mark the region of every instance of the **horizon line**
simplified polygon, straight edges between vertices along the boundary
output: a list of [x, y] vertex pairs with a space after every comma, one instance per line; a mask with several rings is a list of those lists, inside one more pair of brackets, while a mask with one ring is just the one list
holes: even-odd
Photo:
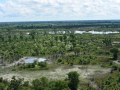
[[0, 23], [6, 23], [9, 22], [7, 23], [11, 22], [9, 23], [16, 22], [55, 22], [68, 21], [68, 22], [71, 21], [120, 21], [120, 19], [93, 19], [89, 20], [85, 19], [83, 20], [43, 20], [39, 21], [41, 20], [35, 20], [37, 21], [33, 20], [28, 21], [30, 20], [26, 21], [0, 21]]

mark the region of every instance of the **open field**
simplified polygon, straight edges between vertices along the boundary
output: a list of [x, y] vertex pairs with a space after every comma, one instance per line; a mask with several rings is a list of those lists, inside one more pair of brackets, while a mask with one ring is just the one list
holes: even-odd
[[103, 75], [110, 72], [111, 69], [109, 68], [103, 68], [99, 66], [96, 65], [92, 66], [88, 65], [90, 66], [75, 65], [73, 66], [61, 65], [63, 66], [59, 66], [56, 68], [48, 70], [34, 71], [5, 71], [4, 73], [4, 68], [2, 73], [0, 73], [0, 76], [6, 79], [10, 80], [12, 77], [12, 76], [16, 76], [18, 78], [23, 78], [28, 81], [31, 81], [36, 78], [47, 77], [49, 79], [55, 79], [59, 80], [67, 78], [67, 74], [72, 71], [77, 71], [80, 75], [79, 79], [80, 78], [82, 80], [86, 80], [88, 78], [92, 78], [92, 76]]

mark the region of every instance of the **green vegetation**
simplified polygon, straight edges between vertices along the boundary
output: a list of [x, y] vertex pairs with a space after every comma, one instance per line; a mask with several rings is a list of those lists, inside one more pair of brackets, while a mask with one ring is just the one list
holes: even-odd
[[[101, 78], [97, 79], [96, 80], [97, 85], [98, 83], [99, 88], [103, 90], [108, 90], [106, 89], [111, 90], [119, 90], [120, 88], [120, 70], [117, 71], [114, 71], [113, 73]], [[120, 69], [120, 67], [118, 68]]]
[[19, 64], [12, 69], [13, 71], [16, 70], [33, 70], [31, 71], [36, 70], [45, 70], [49, 69], [49, 67], [46, 62], [38, 62], [37, 64], [33, 63], [23, 64], [19, 65]]
[[69, 73], [68, 74], [68, 79], [64, 80], [53, 80], [51, 81], [46, 78], [47, 77], [41, 77], [43, 78], [33, 80], [31, 84], [30, 85], [29, 81], [24, 81], [24, 79], [17, 79], [15, 78], [17, 77], [13, 76], [10, 82], [5, 80], [2, 78], [0, 78], [0, 90], [77, 90], [77, 89], [79, 82], [78, 76], [79, 76], [77, 72], [71, 72]]
[[68, 75], [69, 82], [69, 86], [71, 90], [77, 90], [79, 82], [79, 74], [76, 72], [69, 72]]
[[[47, 73], [47, 70], [51, 70], [56, 67], [64, 65], [68, 66], [72, 68], [76, 65], [82, 65], [87, 67], [89, 65], [99, 65], [105, 68], [109, 68], [113, 69], [108, 73], [110, 74], [106, 74], [102, 77], [97, 77], [97, 74], [95, 77], [91, 77], [92, 79], [93, 80], [87, 79], [83, 82], [79, 77], [79, 74], [75, 71], [68, 73], [68, 77], [64, 80], [49, 80], [50, 78], [43, 77], [39, 79], [35, 79], [31, 81], [24, 81], [24, 79], [18, 79], [14, 76], [11, 81], [6, 80], [1, 77], [0, 80], [0, 90], [78, 90], [76, 89], [85, 90], [95, 90], [93, 89], [102, 90], [113, 90], [113, 88], [117, 90], [119, 89], [120, 85], [120, 75], [119, 70], [120, 72], [119, 62], [116, 61], [120, 59], [119, 54], [120, 56], [120, 37], [119, 33], [113, 34], [115, 33], [107, 34], [92, 34], [88, 31], [98, 31], [105, 32], [109, 31], [113, 32], [115, 31], [119, 32], [120, 26], [120, 21], [68, 21], [64, 22], [60, 21], [61, 22], [27, 22], [21, 23], [23, 22], [9, 23], [0, 23], [0, 65], [5, 70], [9, 68], [10, 71], [14, 72], [21, 71], [21, 72], [45, 70]], [[15, 63], [24, 57], [44, 57], [48, 60], [44, 62], [37, 62], [35, 59], [34, 63]], [[87, 32], [81, 34], [77, 33], [74, 33], [77, 31], [85, 31]], [[87, 68], [86, 71], [87, 73]]]
[[[89, 58], [84, 61], [88, 60], [89, 62], [88, 64], [95, 62], [101, 58], [99, 57], [106, 58], [110, 58], [107, 56], [110, 56], [112, 52], [114, 54], [113, 59], [119, 59], [118, 54], [120, 53], [117, 51], [114, 52], [109, 49], [112, 49], [114, 47], [119, 48], [119, 43], [114, 45], [112, 45], [113, 43], [112, 41], [110, 46], [105, 46], [107, 45], [103, 43], [104, 38], [110, 38], [113, 40], [117, 39], [113, 37], [117, 36], [113, 34], [109, 35], [101, 35], [83, 34], [75, 34], [71, 33], [73, 34], [64, 34], [54, 35], [49, 34], [45, 35], [39, 34], [32, 34], [28, 35], [24, 34], [22, 36], [18, 34], [19, 35], [7, 35], [7, 34], [3, 36], [2, 34], [0, 40], [1, 41], [0, 45], [1, 49], [0, 48], [1, 61], [2, 59], [1, 64], [11, 63], [18, 60], [22, 57], [27, 56], [36, 56], [38, 57], [43, 56], [55, 61], [56, 63], [56, 59], [62, 58], [60, 59], [63, 61], [60, 61], [64, 63], [68, 63], [73, 60], [71, 60], [72, 58], [75, 62], [79, 62], [80, 61], [76, 60], [79, 56], [79, 60], [86, 58]], [[33, 33], [33, 31], [28, 31], [31, 33]], [[68, 60], [69, 57], [73, 57]], [[39, 33], [38, 31], [35, 32]], [[80, 63], [75, 63], [78, 64]], [[74, 51], [74, 55], [73, 53]], [[65, 60], [66, 58], [66, 62]], [[91, 60], [92, 59], [94, 60]]]
[[117, 60], [118, 56], [118, 52], [119, 52], [118, 48], [113, 48], [109, 50], [111, 51], [109, 52], [113, 53], [113, 59], [116, 60]]

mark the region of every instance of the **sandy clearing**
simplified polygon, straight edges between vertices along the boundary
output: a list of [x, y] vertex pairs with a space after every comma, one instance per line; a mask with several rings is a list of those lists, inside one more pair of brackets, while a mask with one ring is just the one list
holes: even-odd
[[28, 57], [25, 57], [21, 58], [17, 61], [12, 62], [14, 63], [8, 64], [5, 66], [0, 67], [2, 68], [2, 69], [11, 67], [17, 65], [19, 63], [24, 63], [24, 60]]
[[18, 78], [24, 78], [25, 81], [30, 81], [36, 78], [40, 78], [44, 76], [45, 77], [46, 77], [51, 80], [52, 78], [52, 80], [55, 79], [63, 79], [67, 78], [67, 74], [72, 71], [76, 71], [80, 74], [80, 78], [85, 78], [83, 79], [90, 78], [92, 76], [98, 75], [101, 74], [105, 74], [109, 72], [110, 72], [111, 69], [109, 68], [103, 68], [99, 66], [88, 66], [76, 65], [72, 66], [62, 65], [64, 66], [60, 66], [54, 69], [49, 70], [33, 71], [25, 71], [27, 72], [23, 71], [16, 71], [8, 72], [0, 73], [0, 77], [3, 77], [5, 79], [11, 80], [12, 77], [15, 76]]
[[119, 60], [115, 61], [113, 61], [114, 63], [119, 64], [120, 64]]

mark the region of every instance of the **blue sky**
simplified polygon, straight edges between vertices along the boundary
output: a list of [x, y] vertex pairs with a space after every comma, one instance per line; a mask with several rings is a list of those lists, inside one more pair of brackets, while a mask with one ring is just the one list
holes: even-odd
[[120, 19], [120, 0], [0, 0], [0, 22], [13, 21], [46, 21], [63, 20], [97, 20], [116, 19]]
[[0, 3], [5, 3], [7, 1], [5, 0], [0, 0]]

